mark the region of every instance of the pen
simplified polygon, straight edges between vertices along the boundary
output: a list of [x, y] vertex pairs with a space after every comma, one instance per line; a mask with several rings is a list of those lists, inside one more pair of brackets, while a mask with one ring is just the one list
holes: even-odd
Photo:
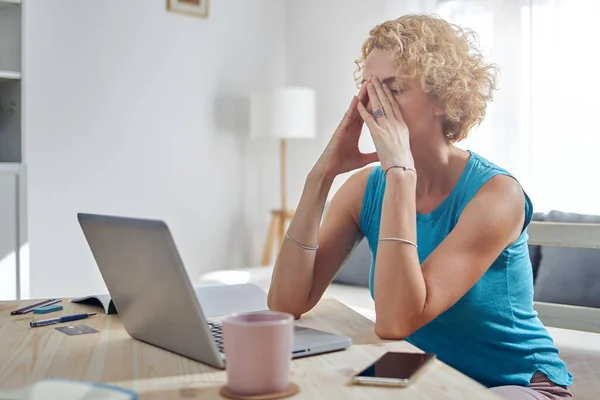
[[58, 317], [49, 319], [34, 321], [30, 321], [30, 327], [37, 327], [61, 323], [78, 320], [83, 319], [96, 315], [98, 313], [85, 313], [81, 314], [77, 314], [65, 316]]
[[11, 312], [11, 315], [18, 315], [25, 314], [31, 312], [36, 308], [38, 307], [51, 305], [56, 303], [61, 302], [61, 299], [48, 299], [35, 304], [18, 309]]

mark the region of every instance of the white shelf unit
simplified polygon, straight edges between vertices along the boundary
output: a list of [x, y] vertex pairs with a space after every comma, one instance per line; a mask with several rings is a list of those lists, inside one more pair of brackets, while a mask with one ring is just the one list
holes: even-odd
[[22, 164], [20, 163], [15, 163], [3, 162], [5, 163], [0, 163], [0, 174], [18, 174], [20, 173], [22, 168]]
[[23, 5], [21, 0], [0, 0], [0, 300], [21, 299], [28, 290], [28, 282], [23, 282], [22, 266], [22, 245], [27, 243], [25, 199], [26, 179], [23, 153], [22, 132], [22, 109], [21, 98], [23, 77], [22, 72], [22, 9]]
[[0, 83], [1, 83], [5, 81], [9, 81], [20, 80], [21, 78], [21, 73], [12, 71], [0, 71]]

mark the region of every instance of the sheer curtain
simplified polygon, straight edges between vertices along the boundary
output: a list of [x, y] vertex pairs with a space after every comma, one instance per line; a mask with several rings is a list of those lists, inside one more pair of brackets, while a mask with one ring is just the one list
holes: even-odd
[[600, 171], [600, 130], [595, 120], [600, 113], [600, 83], [598, 76], [597, 34], [593, 33], [600, 15], [600, 1], [594, 0], [448, 0], [438, 2], [433, 11], [445, 19], [470, 28], [477, 32], [485, 55], [500, 68], [499, 89], [483, 124], [474, 130], [471, 137], [458, 145], [475, 151], [507, 169], [517, 177], [533, 200], [535, 211], [547, 211], [553, 209], [572, 212], [600, 214], [600, 191], [597, 187], [597, 175]]

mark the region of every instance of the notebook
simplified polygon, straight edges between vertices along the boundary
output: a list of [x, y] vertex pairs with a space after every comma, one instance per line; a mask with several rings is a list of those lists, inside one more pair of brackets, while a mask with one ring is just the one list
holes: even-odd
[[[196, 296], [202, 306], [205, 315], [210, 317], [228, 314], [230, 309], [240, 312], [245, 312], [262, 311], [268, 309], [263, 289], [253, 284], [238, 284], [228, 285], [220, 283], [204, 283], [193, 286]], [[109, 293], [81, 297], [72, 299], [71, 302], [94, 306], [103, 307], [105, 314], [119, 314]], [[219, 303], [214, 302], [215, 293], [221, 293], [221, 297], [228, 292], [233, 295], [229, 302]], [[243, 299], [243, 303], [236, 301], [236, 297]]]
[[97, 295], [93, 295], [75, 298], [70, 301], [73, 303], [77, 303], [94, 306], [102, 307], [106, 314], [117, 314], [116, 308], [109, 294], [101, 294]]

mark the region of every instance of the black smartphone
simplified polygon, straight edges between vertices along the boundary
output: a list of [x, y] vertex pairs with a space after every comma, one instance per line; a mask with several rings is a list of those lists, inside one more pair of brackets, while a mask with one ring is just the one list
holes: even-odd
[[389, 386], [404, 387], [409, 385], [424, 368], [428, 363], [436, 358], [435, 354], [429, 353], [387, 352], [372, 364], [357, 374], [352, 377], [353, 383], [360, 384]]

